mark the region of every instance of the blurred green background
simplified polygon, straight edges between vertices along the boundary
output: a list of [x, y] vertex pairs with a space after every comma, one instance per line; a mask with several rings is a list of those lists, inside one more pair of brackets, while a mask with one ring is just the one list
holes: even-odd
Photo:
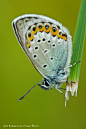
[[[27, 125], [28, 127], [33, 124], [34, 126], [37, 125], [39, 129], [74, 129], [86, 129], [86, 39], [85, 42], [82, 59], [81, 66], [80, 77], [79, 81], [78, 96], [76, 97], [70, 95], [69, 100], [67, 103], [67, 107], [65, 107], [65, 99], [63, 95], [56, 90], [55, 89], [48, 91], [43, 90], [39, 87], [34, 88], [29, 94], [29, 95], [19, 102], [17, 100], [25, 94], [33, 85], [42, 80], [43, 77], [37, 72], [20, 47], [14, 34], [11, 24], [13, 19], [21, 15], [26, 14], [39, 14], [47, 16], [57, 20], [60, 22], [70, 30], [70, 34], [74, 37], [74, 33], [76, 25], [81, 0], [32, 0], [34, 1], [26, 0], [1, 0], [0, 3], [0, 46], [0, 100], [0, 129], [14, 125], [19, 125], [23, 127], [21, 128], [27, 128], [22, 126]], [[67, 85], [64, 82], [63, 86]]]

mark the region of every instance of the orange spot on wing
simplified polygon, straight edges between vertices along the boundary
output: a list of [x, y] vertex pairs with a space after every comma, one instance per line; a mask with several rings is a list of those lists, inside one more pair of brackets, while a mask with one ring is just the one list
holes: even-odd
[[50, 26], [47, 30], [44, 26], [44, 31], [47, 33], [49, 33], [51, 29], [51, 28]]
[[35, 38], [34, 37], [31, 33], [31, 37], [28, 37], [28, 40], [31, 41]]
[[60, 33], [56, 34], [58, 35], [58, 38], [62, 38], [62, 34], [58, 34]]
[[27, 45], [28, 49], [30, 47], [30, 43], [28, 41]]
[[62, 36], [62, 38], [66, 41], [67, 41], [67, 37], [66, 36]]
[[58, 28], [55, 32], [52, 30], [52, 26], [51, 29], [51, 34], [53, 35], [57, 35], [58, 33]]
[[32, 29], [32, 33], [35, 34], [36, 34], [38, 30], [36, 26], [36, 28], [34, 32]]
[[44, 26], [42, 26], [41, 30], [38, 26], [37, 29], [38, 31], [42, 32], [44, 30]]
[[57, 36], [58, 34], [58, 38], [65, 39], [63, 40], [67, 41], [67, 37], [65, 35], [61, 36], [63, 35], [58, 33]]

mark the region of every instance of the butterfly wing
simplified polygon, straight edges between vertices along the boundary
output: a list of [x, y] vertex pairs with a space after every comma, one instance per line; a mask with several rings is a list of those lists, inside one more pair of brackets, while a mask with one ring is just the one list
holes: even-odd
[[60, 67], [63, 68], [66, 66], [67, 66], [70, 64], [71, 56], [71, 50], [72, 46], [71, 37], [69, 34], [68, 30], [64, 27], [61, 26], [63, 25], [59, 23], [59, 22], [47, 17], [40, 15], [31, 14], [27, 14], [14, 19], [12, 23], [15, 34], [19, 42], [19, 43], [26, 54], [34, 66], [38, 71], [40, 74], [46, 78], [48, 77], [46, 76], [56, 76], [56, 72]]

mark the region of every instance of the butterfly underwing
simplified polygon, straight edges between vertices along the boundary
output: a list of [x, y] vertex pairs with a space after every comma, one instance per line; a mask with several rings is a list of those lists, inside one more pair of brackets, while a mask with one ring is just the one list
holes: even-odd
[[50, 89], [54, 86], [57, 90], [61, 86], [62, 82], [66, 82], [68, 75], [69, 77], [70, 70], [68, 66], [70, 65], [72, 52], [72, 44], [71, 37], [67, 28], [63, 26], [62, 25], [62, 24], [57, 21], [45, 16], [32, 14], [28, 14], [20, 16], [13, 20], [12, 25], [16, 36], [19, 43], [27, 56], [28, 57], [35, 68], [44, 78], [41, 85], [40, 86], [45, 89]]

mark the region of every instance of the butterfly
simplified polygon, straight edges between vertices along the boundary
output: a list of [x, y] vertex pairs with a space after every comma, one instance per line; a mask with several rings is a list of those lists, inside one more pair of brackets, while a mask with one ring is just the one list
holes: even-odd
[[[13, 28], [14, 31], [18, 41], [23, 50], [35, 68], [44, 78], [43, 80], [39, 82], [35, 85], [22, 97], [17, 101], [19, 101], [25, 97], [36, 85], [38, 85], [42, 88], [48, 90], [53, 88], [53, 86], [59, 91], [62, 93], [59, 89], [63, 82], [66, 82], [68, 77], [70, 73], [70, 67], [72, 67], [72, 65], [70, 65], [72, 53], [72, 38], [67, 28], [63, 26], [62, 25], [62, 24], [55, 20], [45, 16], [41, 15], [29, 14], [24, 15], [20, 16], [13, 20], [12, 24]], [[75, 62], [74, 66], [76, 64]], [[41, 83], [43, 84], [40, 84]]]

